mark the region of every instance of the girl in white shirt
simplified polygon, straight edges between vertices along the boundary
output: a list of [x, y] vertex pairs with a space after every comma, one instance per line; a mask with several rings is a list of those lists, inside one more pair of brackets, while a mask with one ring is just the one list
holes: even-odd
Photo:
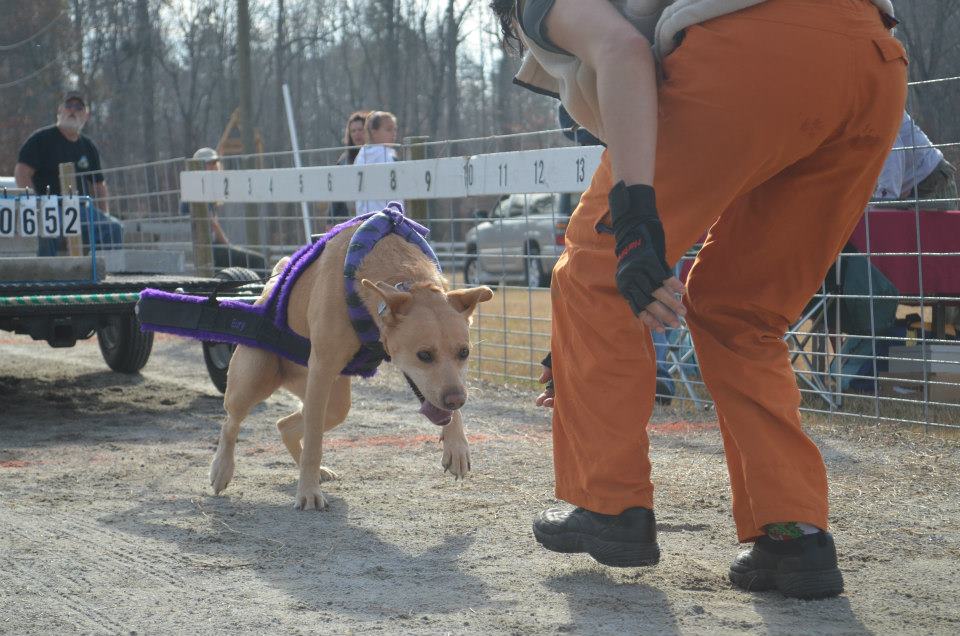
[[[393, 113], [382, 111], [373, 111], [367, 116], [365, 124], [366, 128], [368, 143], [361, 148], [354, 161], [354, 165], [361, 165], [393, 162], [397, 160], [397, 153], [392, 146], [396, 144], [397, 132], [397, 119]], [[356, 205], [356, 215], [379, 211], [385, 208], [389, 202], [388, 200], [357, 200]]]

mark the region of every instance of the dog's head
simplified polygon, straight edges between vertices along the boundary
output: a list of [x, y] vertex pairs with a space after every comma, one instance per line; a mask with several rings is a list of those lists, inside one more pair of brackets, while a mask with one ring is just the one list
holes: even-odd
[[363, 286], [373, 291], [380, 299], [378, 315], [381, 326], [381, 339], [392, 360], [415, 385], [425, 400], [420, 411], [436, 424], [442, 425], [449, 422], [453, 411], [463, 407], [467, 394], [463, 382], [463, 376], [470, 353], [469, 330], [472, 315], [478, 303], [490, 300], [494, 295], [488, 287], [479, 287], [446, 291], [431, 283], [418, 283], [403, 291], [380, 281], [376, 283], [363, 279]]

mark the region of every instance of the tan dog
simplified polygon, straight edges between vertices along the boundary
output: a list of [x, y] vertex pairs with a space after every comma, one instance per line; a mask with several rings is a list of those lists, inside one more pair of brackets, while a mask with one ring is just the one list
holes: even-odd
[[[347, 314], [343, 274], [344, 255], [355, 228], [350, 228], [330, 239], [319, 258], [305, 270], [293, 287], [287, 311], [289, 328], [311, 340], [311, 354], [306, 368], [265, 350], [238, 345], [230, 362], [224, 404], [227, 414], [210, 471], [211, 487], [219, 495], [232, 479], [235, 465], [234, 452], [240, 425], [253, 407], [283, 387], [301, 399], [302, 408], [276, 422], [283, 441], [300, 470], [295, 507], [303, 510], [326, 508], [320, 481], [336, 478], [336, 474], [321, 465], [323, 433], [342, 423], [351, 407], [350, 377], [339, 374], [361, 346]], [[470, 466], [469, 450], [459, 410], [467, 398], [463, 378], [470, 349], [468, 328], [476, 304], [492, 299], [492, 291], [486, 287], [446, 291], [446, 282], [420, 249], [394, 233], [382, 238], [364, 259], [358, 271], [360, 297], [380, 330], [382, 342], [394, 363], [409, 376], [435, 410], [452, 411], [450, 421], [442, 428], [442, 466], [458, 478], [466, 475]], [[270, 292], [269, 285], [256, 304], [264, 303]], [[410, 291], [398, 291], [397, 283], [406, 283]], [[281, 271], [287, 258], [276, 265], [274, 273]]]

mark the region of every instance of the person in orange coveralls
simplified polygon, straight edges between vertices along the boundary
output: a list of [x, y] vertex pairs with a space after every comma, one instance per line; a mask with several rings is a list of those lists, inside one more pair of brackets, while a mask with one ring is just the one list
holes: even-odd
[[[648, 330], [675, 327], [686, 317], [703, 377], [715, 401], [733, 493], [732, 506], [739, 540], [753, 545], [735, 558], [728, 573], [733, 584], [748, 590], [776, 589], [790, 598], [834, 597], [844, 589], [833, 539], [828, 530], [827, 476], [821, 453], [800, 427], [800, 395], [783, 336], [820, 285], [865, 207], [898, 127], [906, 95], [906, 55], [889, 30], [896, 24], [889, 0], [493, 0], [507, 42], [517, 35], [527, 53], [515, 83], [558, 97], [576, 121], [609, 146], [567, 228], [565, 251], [552, 274], [552, 366], [543, 376], [555, 384], [553, 424], [556, 497], [574, 505], [548, 509], [534, 519], [534, 536], [545, 548], [558, 552], [586, 553], [602, 564], [625, 567], [657, 564], [659, 559], [646, 428], [654, 403], [655, 355]], [[684, 287], [672, 274], [672, 264], [707, 231], [706, 239]]]

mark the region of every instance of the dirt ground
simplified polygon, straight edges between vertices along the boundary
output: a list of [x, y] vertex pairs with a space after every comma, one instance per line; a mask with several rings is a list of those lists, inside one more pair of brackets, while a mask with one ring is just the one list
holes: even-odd
[[682, 421], [671, 410], [660, 411], [651, 429], [662, 562], [652, 569], [608, 569], [581, 555], [557, 555], [539, 548], [529, 528], [534, 513], [553, 503], [549, 416], [532, 406], [529, 392], [475, 385], [464, 411], [472, 446], [473, 474], [460, 483], [441, 472], [437, 429], [415, 413], [417, 404], [393, 369], [354, 385], [354, 407], [347, 421], [327, 439], [324, 462], [342, 477], [326, 486], [329, 512], [296, 512], [292, 507], [297, 473], [273, 425], [296, 406], [293, 397], [279, 394], [254, 412], [240, 435], [236, 477], [223, 496], [212, 496], [207, 477], [222, 410], [219, 396], [206, 376], [198, 343], [167, 337], [160, 339], [142, 376], [126, 377], [108, 372], [94, 340], [63, 351], [0, 333], [0, 634], [126, 633], [653, 634], [954, 634], [960, 632], [960, 485], [960, 442], [870, 423], [824, 422], [809, 425], [830, 466], [834, 525], [848, 591], [837, 599], [809, 602], [735, 590], [726, 580], [727, 565], [738, 549], [730, 519], [730, 503], [719, 435], [708, 413], [701, 422]]

